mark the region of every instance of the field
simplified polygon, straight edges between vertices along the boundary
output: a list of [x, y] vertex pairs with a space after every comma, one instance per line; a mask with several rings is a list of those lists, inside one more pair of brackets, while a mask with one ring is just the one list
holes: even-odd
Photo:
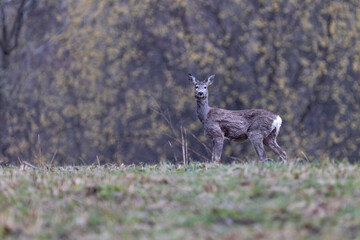
[[187, 166], [167, 164], [150, 166], [97, 166], [59, 167], [48, 170], [9, 167], [0, 169], [0, 239], [176, 239], [340, 239], [360, 239], [360, 164], [355, 164], [326, 162], [322, 163], [306, 163], [274, 164], [247, 163], [222, 165], [207, 163], [192, 163]]

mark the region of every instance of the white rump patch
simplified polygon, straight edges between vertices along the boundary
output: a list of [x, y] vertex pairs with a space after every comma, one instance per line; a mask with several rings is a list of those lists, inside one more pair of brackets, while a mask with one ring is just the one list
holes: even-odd
[[277, 135], [281, 126], [282, 122], [282, 120], [280, 116], [277, 116], [275, 120], [273, 121], [272, 126], [272, 130], [276, 128], [276, 135]]

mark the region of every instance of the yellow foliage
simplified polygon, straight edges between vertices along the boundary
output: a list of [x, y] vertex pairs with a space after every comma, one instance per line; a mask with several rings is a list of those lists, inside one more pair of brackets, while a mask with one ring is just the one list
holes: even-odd
[[[323, 155], [341, 158], [346, 154], [358, 157], [360, 140], [358, 136], [360, 82], [360, 11], [356, 1], [334, 1], [327, 3], [321, 0], [285, 0], [261, 1], [241, 0], [217, 1], [148, 0], [142, 1], [132, 0], [120, 1], [70, 0], [51, 1], [41, 0], [39, 5], [44, 11], [39, 14], [29, 14], [13, 65], [8, 75], [9, 102], [17, 106], [8, 113], [10, 153], [13, 157], [23, 154], [30, 159], [39, 134], [50, 159], [57, 149], [60, 163], [78, 163], [80, 157], [88, 161], [98, 156], [105, 161], [144, 162], [156, 161], [166, 152], [168, 158], [172, 159], [179, 149], [172, 137], [179, 137], [179, 129], [182, 125], [205, 143], [210, 144], [203, 135], [203, 129], [196, 116], [192, 85], [187, 78], [187, 73], [191, 72], [202, 80], [212, 73], [216, 74], [214, 83], [210, 88], [210, 105], [229, 109], [252, 108], [263, 108], [272, 110], [283, 117], [283, 125], [278, 139], [291, 156], [306, 152], [309, 158]], [[233, 144], [225, 149], [227, 155], [254, 154], [247, 145]], [[188, 136], [189, 143], [197, 151], [204, 151], [200, 143]], [[19, 85], [12, 84], [18, 79]]]

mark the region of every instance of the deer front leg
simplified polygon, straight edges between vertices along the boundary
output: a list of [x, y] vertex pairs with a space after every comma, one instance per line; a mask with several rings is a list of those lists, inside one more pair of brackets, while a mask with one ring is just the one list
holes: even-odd
[[221, 163], [221, 157], [222, 153], [223, 145], [224, 140], [223, 137], [218, 137], [214, 139], [213, 140], [213, 147], [212, 158], [213, 162], [214, 160], [219, 163]]

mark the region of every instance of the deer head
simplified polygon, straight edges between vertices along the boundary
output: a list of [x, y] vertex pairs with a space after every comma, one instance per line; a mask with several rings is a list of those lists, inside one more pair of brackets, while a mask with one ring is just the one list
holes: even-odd
[[190, 74], [189, 75], [189, 80], [192, 81], [195, 87], [195, 98], [199, 100], [204, 99], [208, 97], [208, 92], [207, 87], [211, 85], [213, 82], [213, 78], [216, 76], [214, 75], [209, 76], [206, 80], [202, 81], [198, 81], [195, 77]]

